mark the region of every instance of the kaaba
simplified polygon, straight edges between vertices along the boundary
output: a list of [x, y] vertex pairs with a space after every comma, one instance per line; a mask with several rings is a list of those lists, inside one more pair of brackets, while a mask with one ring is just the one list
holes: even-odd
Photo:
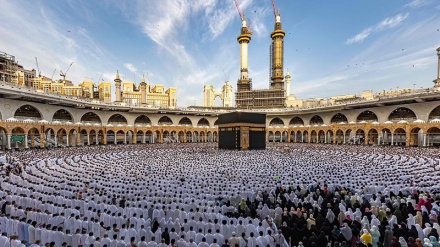
[[219, 115], [218, 122], [219, 134], [218, 147], [221, 149], [234, 149], [241, 150], [264, 149], [266, 148], [266, 114], [243, 112], [233, 112], [225, 114]]

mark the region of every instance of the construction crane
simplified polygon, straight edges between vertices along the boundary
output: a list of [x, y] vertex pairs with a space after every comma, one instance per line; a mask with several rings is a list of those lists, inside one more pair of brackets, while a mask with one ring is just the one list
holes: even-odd
[[40, 72], [38, 61], [36, 56], [35, 58], [38, 72], [38, 76], [41, 77], [41, 70]]
[[53, 79], [54, 75], [56, 71], [56, 69], [54, 69], [51, 79], [52, 81]]
[[276, 20], [276, 9], [275, 5], [274, 0], [272, 0], [272, 4], [274, 17]]
[[[237, 0], [234, 0], [234, 2], [238, 11], [241, 20], [244, 21], [246, 20], [245, 16], [242, 12], [238, 3]], [[246, 28], [246, 32], [247, 34], [251, 34], [252, 36], [253, 32], [250, 29], [250, 23]]]
[[63, 80], [65, 80], [67, 73], [71, 67], [73, 63], [73, 61], [69, 66], [65, 73], [64, 74], [62, 70], [60, 70], [60, 76], [64, 77], [63, 78]]

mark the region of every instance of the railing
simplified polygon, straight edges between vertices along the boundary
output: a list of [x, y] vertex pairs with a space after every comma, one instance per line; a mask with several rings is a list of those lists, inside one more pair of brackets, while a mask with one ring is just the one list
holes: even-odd
[[[97, 107], [110, 107], [115, 106], [128, 107], [144, 109], [161, 110], [174, 110], [192, 112], [206, 112], [223, 113], [235, 111], [235, 109], [225, 110], [227, 109], [203, 109], [193, 108], [171, 107], [161, 107], [145, 106], [134, 104], [128, 104], [124, 102], [119, 103], [115, 102], [106, 103], [102, 101], [90, 98], [81, 97], [68, 95], [46, 91], [37, 90], [32, 87], [21, 85], [0, 80], [0, 86], [7, 86], [12, 90], [16, 90], [23, 94], [23, 89], [27, 89], [28, 92], [39, 95], [45, 95], [55, 97], [61, 100], [66, 99], [75, 101], [79, 105], [85, 103], [95, 104], [100, 105]], [[340, 102], [336, 102], [333, 104], [318, 105], [300, 108], [296, 107], [292, 107], [272, 109], [255, 109], [247, 110], [245, 111], [258, 112], [275, 112], [300, 111], [316, 109], [320, 109], [337, 106], [348, 106], [356, 104], [372, 102], [377, 103], [391, 99], [405, 98], [411, 96], [423, 96], [435, 94], [440, 94], [439, 92], [430, 88], [413, 90], [394, 95], [375, 95], [370, 99], [360, 98], [360, 97], [353, 100]]]

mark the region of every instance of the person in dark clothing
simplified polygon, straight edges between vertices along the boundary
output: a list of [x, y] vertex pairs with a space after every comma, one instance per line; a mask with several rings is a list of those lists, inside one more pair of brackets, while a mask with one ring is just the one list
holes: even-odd
[[383, 243], [384, 247], [391, 247], [391, 241], [393, 237], [393, 232], [388, 225], [387, 227], [386, 225], [386, 229], [384, 235], [384, 239]]
[[408, 246], [409, 247], [418, 247], [417, 243], [416, 243], [414, 238], [413, 237], [409, 237], [408, 240], [408, 244], [407, 242]]
[[428, 236], [428, 237], [433, 236], [437, 238], [435, 239], [439, 239], [439, 235], [436, 228], [432, 228]]
[[328, 241], [326, 236], [324, 232], [322, 230], [318, 237], [317, 246], [320, 247], [327, 247], [327, 245]]
[[169, 245], [170, 243], [170, 237], [167, 226], [164, 230], [163, 234], [162, 232], [161, 238], [165, 240], [165, 244]]
[[418, 232], [415, 226], [413, 225], [412, 225], [410, 230], [408, 232], [408, 239], [411, 238], [413, 238], [414, 242], [418, 237]]

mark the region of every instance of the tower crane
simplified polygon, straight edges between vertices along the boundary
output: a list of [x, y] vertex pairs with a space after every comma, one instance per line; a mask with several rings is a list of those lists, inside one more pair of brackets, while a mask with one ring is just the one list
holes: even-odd
[[276, 16], [277, 14], [275, 5], [274, 0], [272, 0], [272, 4], [274, 17], [276, 20]]
[[60, 70], [60, 76], [64, 77], [63, 78], [63, 80], [65, 80], [67, 73], [71, 67], [73, 63], [73, 61], [69, 66], [65, 73], [64, 74], [62, 70]]
[[[243, 21], [241, 22], [246, 21], [246, 17], [245, 16], [242, 12], [238, 3], [237, 0], [234, 0], [234, 2], [238, 11], [240, 18]], [[246, 33], [252, 35], [253, 33], [250, 29], [250, 23], [246, 28]]]
[[35, 58], [38, 72], [38, 76], [41, 77], [41, 70], [40, 72], [38, 61], [36, 56]]
[[56, 71], [56, 69], [54, 69], [51, 79], [52, 81], [53, 79], [54, 75]]

